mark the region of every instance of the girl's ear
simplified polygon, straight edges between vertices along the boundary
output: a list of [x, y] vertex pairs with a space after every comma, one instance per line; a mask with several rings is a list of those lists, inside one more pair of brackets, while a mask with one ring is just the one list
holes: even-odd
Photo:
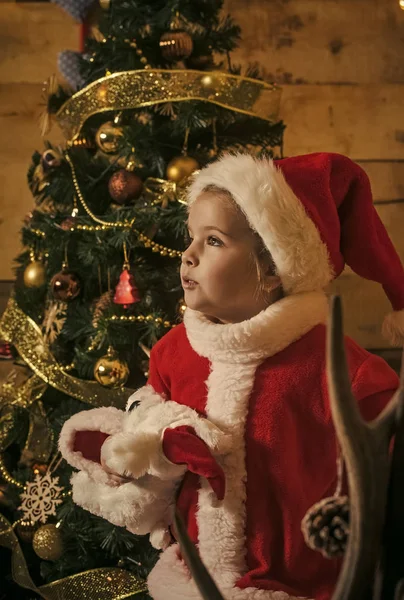
[[272, 257], [267, 252], [266, 255], [261, 258], [261, 270], [263, 282], [265, 289], [269, 291], [273, 291], [281, 286], [281, 281], [280, 277], [274, 274], [275, 270], [275, 266]]
[[273, 292], [281, 287], [281, 280], [279, 276], [269, 274], [265, 276], [264, 283], [264, 287], [266, 292]]

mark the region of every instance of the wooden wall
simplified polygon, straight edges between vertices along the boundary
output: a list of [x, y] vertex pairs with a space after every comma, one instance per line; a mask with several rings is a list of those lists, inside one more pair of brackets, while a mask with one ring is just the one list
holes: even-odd
[[[346, 154], [361, 165], [369, 175], [378, 212], [404, 262], [404, 13], [396, 0], [251, 0], [248, 4], [243, 0], [227, 0], [225, 6], [243, 26], [243, 38], [240, 48], [233, 56], [234, 61], [244, 64], [256, 61], [263, 66], [266, 76], [280, 83], [283, 87], [282, 116], [287, 126], [285, 134], [285, 155], [292, 155], [318, 151], [330, 151]], [[390, 307], [380, 285], [360, 279], [348, 267], [332, 288], [343, 296], [347, 332], [367, 348], [385, 348], [387, 344], [380, 334], [380, 323]]]
[[[232, 56], [233, 62], [244, 64], [257, 61], [264, 67], [266, 77], [283, 84], [282, 116], [287, 126], [285, 137], [285, 155], [291, 155], [316, 151], [331, 151], [346, 154], [363, 166], [370, 176], [377, 209], [404, 261], [404, 119], [403, 112], [404, 84], [404, 11], [400, 10], [397, 0], [248, 0], [225, 0], [225, 7], [243, 27], [241, 47]], [[2, 192], [0, 222], [0, 235], [3, 259], [0, 266], [0, 280], [12, 278], [11, 262], [18, 250], [18, 233], [21, 219], [31, 209], [32, 201], [25, 182], [26, 168], [33, 150], [42, 147], [36, 118], [40, 110], [42, 81], [56, 71], [57, 51], [77, 48], [78, 33], [76, 25], [60, 8], [52, 4], [30, 3], [24, 4], [4, 3], [0, 1], [0, 132], [1, 140], [0, 183]], [[387, 343], [380, 337], [380, 323], [389, 306], [379, 285], [360, 280], [348, 268], [333, 287], [343, 295], [347, 332], [368, 348], [385, 348]]]
[[[36, 149], [40, 150], [43, 145], [39, 130], [39, 117], [44, 107], [42, 99], [43, 82], [51, 75], [57, 73], [57, 53], [64, 49], [78, 49], [78, 26], [61, 8], [52, 4], [31, 2], [27, 3], [0, 2], [0, 202], [0, 245], [1, 249], [0, 280], [9, 280], [13, 278], [12, 265], [13, 259], [20, 249], [19, 234], [22, 219], [32, 209], [33, 201], [26, 183], [26, 175], [32, 154]], [[56, 126], [49, 137], [56, 142], [63, 139]]]

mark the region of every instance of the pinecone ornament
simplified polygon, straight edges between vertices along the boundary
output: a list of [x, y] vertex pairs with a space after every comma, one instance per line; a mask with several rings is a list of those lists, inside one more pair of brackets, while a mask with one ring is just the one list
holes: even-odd
[[325, 558], [335, 558], [344, 554], [346, 549], [349, 532], [350, 511], [349, 510], [349, 500], [347, 496], [335, 496], [324, 499], [312, 506], [307, 512], [302, 521], [301, 525], [306, 544], [312, 549], [320, 552]]

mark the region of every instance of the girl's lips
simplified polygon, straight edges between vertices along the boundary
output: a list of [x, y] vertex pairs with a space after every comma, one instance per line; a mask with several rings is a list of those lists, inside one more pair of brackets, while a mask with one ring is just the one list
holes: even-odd
[[182, 287], [185, 289], [194, 289], [198, 284], [197, 282], [187, 277], [182, 277]]

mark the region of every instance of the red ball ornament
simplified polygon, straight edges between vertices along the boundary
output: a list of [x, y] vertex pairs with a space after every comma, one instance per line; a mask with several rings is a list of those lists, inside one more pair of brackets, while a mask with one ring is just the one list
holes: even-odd
[[73, 230], [76, 222], [75, 218], [71, 216], [67, 216], [60, 224], [60, 227], [65, 231]]
[[11, 344], [5, 341], [1, 340], [0, 343], [0, 360], [11, 360], [14, 358], [13, 354], [11, 350]]
[[141, 195], [143, 184], [141, 178], [134, 173], [125, 169], [121, 169], [113, 174], [110, 179], [108, 185], [109, 192], [113, 200], [119, 204], [125, 204], [137, 199]]
[[32, 466], [32, 470], [35, 475], [40, 474], [38, 475], [45, 476], [48, 470], [48, 465], [45, 463], [34, 463]]
[[65, 301], [63, 302], [69, 301], [75, 298], [79, 295], [81, 289], [81, 285], [79, 277], [71, 271], [63, 269], [63, 270], [55, 275], [54, 276], [51, 281], [51, 287], [53, 295], [56, 300]]
[[140, 297], [133, 275], [126, 269], [124, 269], [120, 276], [118, 285], [116, 286], [114, 298], [113, 300], [115, 304], [119, 304], [124, 306], [124, 308], [129, 305], [140, 301]]

